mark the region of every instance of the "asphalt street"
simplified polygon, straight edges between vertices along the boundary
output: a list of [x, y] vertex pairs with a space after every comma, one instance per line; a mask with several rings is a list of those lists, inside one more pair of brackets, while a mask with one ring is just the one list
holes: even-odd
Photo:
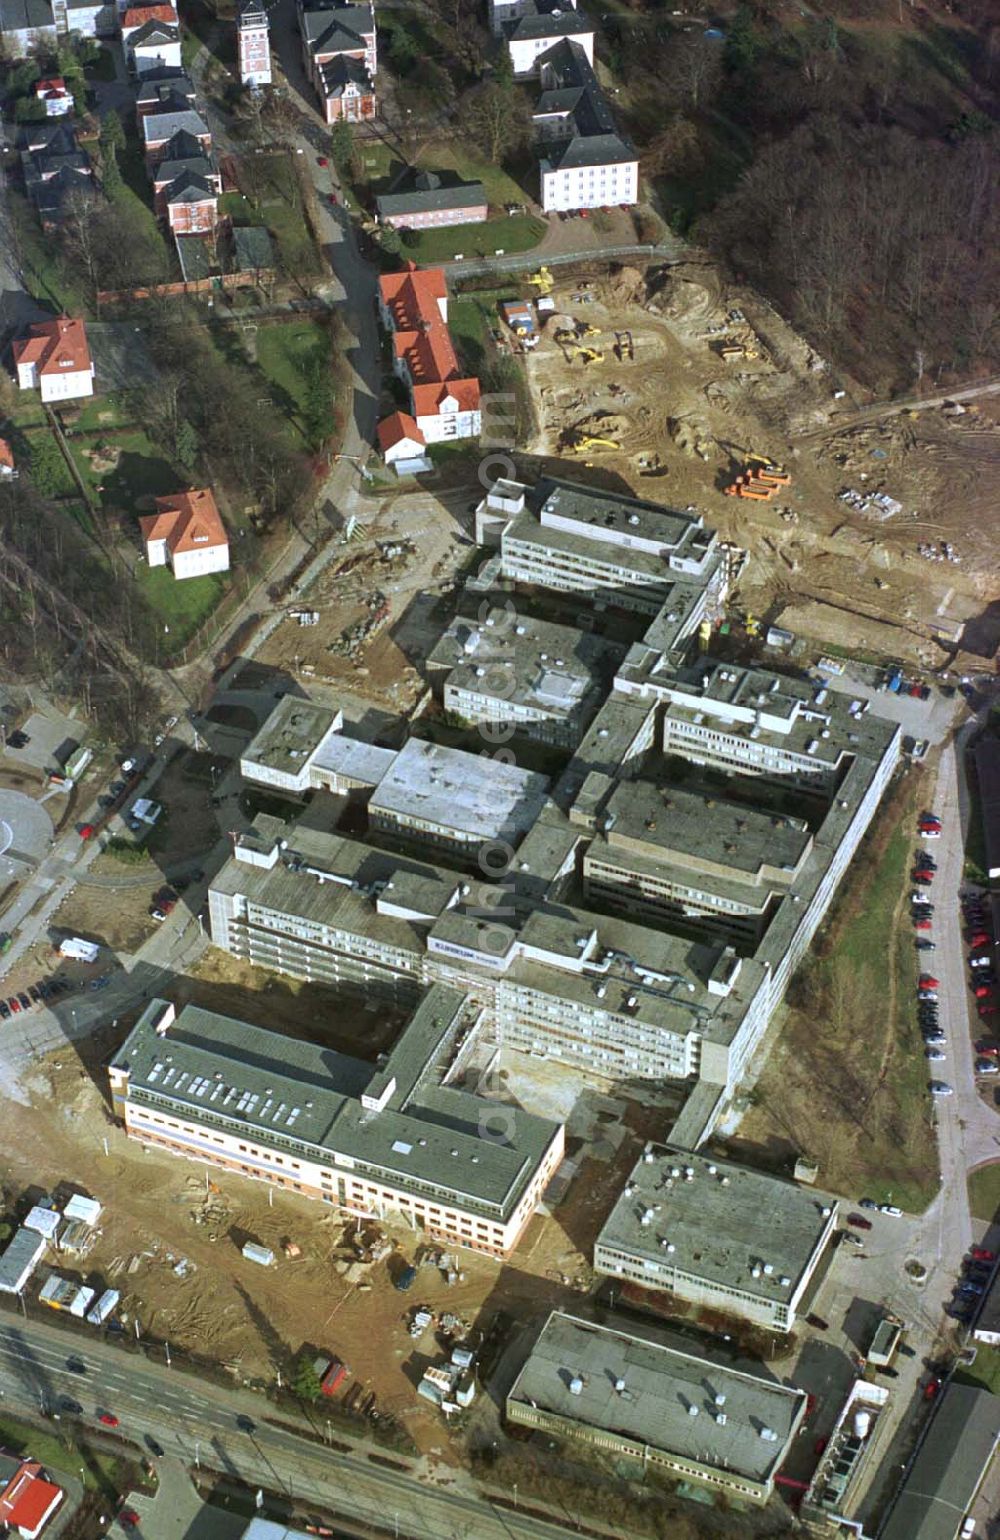
[[[473, 1492], [426, 1485], [415, 1480], [408, 1463], [382, 1453], [344, 1452], [346, 1441], [337, 1431], [335, 1444], [317, 1443], [264, 1420], [259, 1398], [235, 1393], [93, 1340], [83, 1326], [73, 1335], [36, 1322], [20, 1324], [5, 1317], [0, 1323], [0, 1388], [5, 1406], [53, 1415], [103, 1435], [98, 1414], [107, 1411], [120, 1418], [117, 1433], [148, 1452], [147, 1435], [189, 1466], [229, 1473], [250, 1483], [380, 1527], [404, 1540], [555, 1540], [576, 1528], [569, 1514], [556, 1524], [488, 1503]], [[86, 1373], [72, 1373], [66, 1365], [70, 1358], [83, 1364]]]

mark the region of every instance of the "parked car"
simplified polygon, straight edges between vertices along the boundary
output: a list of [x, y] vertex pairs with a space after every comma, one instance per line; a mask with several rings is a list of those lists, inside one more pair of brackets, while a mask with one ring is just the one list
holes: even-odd
[[919, 886], [929, 886], [932, 882], [932, 878], [931, 874], [926, 874], [915, 870], [911, 875], [911, 880]]
[[977, 1006], [977, 1011], [981, 1018], [985, 1018], [996, 1013], [997, 1007], [993, 1001], [980, 1000]]
[[886, 1365], [878, 1368], [877, 1372], [891, 1378], [899, 1378], [899, 1371], [891, 1366]]
[[947, 1056], [939, 1047], [930, 1046], [925, 1047], [925, 1057], [931, 1062], [944, 1062]]
[[829, 1324], [825, 1319], [814, 1313], [809, 1312], [805, 1317], [807, 1324], [820, 1331], [825, 1331], [829, 1329]]
[[941, 1386], [941, 1381], [936, 1378], [931, 1378], [923, 1388], [923, 1398], [928, 1401], [933, 1400], [935, 1396], [939, 1393]]
[[991, 943], [989, 935], [985, 932], [981, 930], [973, 930], [971, 934], [967, 937], [967, 942], [971, 949], [989, 946]]
[[919, 984], [922, 988], [937, 989], [939, 985], [939, 979], [931, 974], [921, 973], [918, 980]]
[[850, 1244], [857, 1248], [861, 1248], [864, 1244], [863, 1240], [858, 1236], [854, 1234], [851, 1230], [848, 1229], [841, 1232], [841, 1238], [842, 1242]]
[[959, 1283], [956, 1287], [956, 1293], [967, 1298], [976, 1298], [982, 1295], [985, 1291], [984, 1285], [972, 1282], [967, 1280]]
[[875, 1200], [866, 1197], [859, 1200], [859, 1206], [860, 1208], [872, 1211], [877, 1211], [879, 1207]]
[[895, 1205], [889, 1204], [882, 1204], [879, 1210], [882, 1214], [892, 1217], [902, 1217], [903, 1213], [902, 1209]]
[[16, 996], [8, 997], [7, 1004], [12, 1014], [18, 1014], [21, 1010], [20, 1004]]
[[918, 1001], [938, 1003], [938, 995], [936, 991], [932, 990], [920, 990], [918, 993]]
[[27, 1011], [31, 1009], [33, 1003], [28, 994], [22, 991], [17, 996], [18, 1000], [23, 1011]]
[[10, 1008], [5, 1000], [0, 1000], [0, 1019], [9, 1019], [11, 1015]]
[[913, 871], [915, 880], [919, 880], [926, 879], [927, 882], [932, 882], [935, 874], [935, 869], [929, 868], [923, 864], [914, 865]]
[[976, 998], [980, 1000], [984, 1000], [988, 999], [992, 992], [992, 985], [984, 982], [976, 984], [973, 991]]
[[914, 946], [919, 951], [928, 951], [936, 949], [936, 943], [928, 939], [920, 937], [915, 939]]
[[873, 1227], [871, 1221], [859, 1214], [852, 1213], [847, 1216], [847, 1223], [857, 1228], [870, 1231]]
[[995, 1059], [984, 1057], [977, 1057], [974, 1064], [975, 1074], [982, 1076], [988, 1076], [1000, 1073], [1000, 1068]]
[[977, 1054], [989, 1057], [996, 1057], [1000, 1056], [1000, 1045], [994, 1041], [989, 1039], [980, 1039], [975, 1042], [975, 1050]]
[[98, 1420], [103, 1424], [110, 1427], [119, 1427], [119, 1418], [114, 1414], [107, 1410], [98, 1412]]
[[953, 1087], [946, 1083], [939, 1081], [930, 1081], [929, 1086], [930, 1095], [938, 1097], [951, 1097], [954, 1093]]
[[914, 928], [919, 931], [931, 930], [932, 926], [930, 919], [921, 918], [914, 921]]
[[969, 958], [969, 968], [979, 970], [991, 968], [992, 959], [987, 955], [982, 955], [978, 956], [973, 956]]
[[979, 1246], [972, 1246], [970, 1249], [970, 1255], [973, 1259], [991, 1264], [995, 1263], [997, 1259], [997, 1255], [995, 1251]]

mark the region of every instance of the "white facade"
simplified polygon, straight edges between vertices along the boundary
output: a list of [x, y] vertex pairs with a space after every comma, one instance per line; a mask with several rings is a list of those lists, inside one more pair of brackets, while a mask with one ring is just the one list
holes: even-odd
[[182, 58], [181, 43], [179, 37], [175, 41], [162, 38], [156, 42], [140, 43], [130, 50], [134, 69], [139, 76], [154, 70], [165, 68], [182, 68]]
[[481, 429], [481, 410], [461, 411], [456, 398], [448, 396], [441, 402], [438, 413], [431, 415], [417, 415], [415, 419], [426, 443], [431, 443], [479, 436]]
[[631, 205], [638, 201], [638, 159], [606, 165], [599, 164], [570, 170], [550, 169], [547, 161], [542, 161], [541, 176], [542, 210], [546, 213]]
[[228, 543], [209, 545], [175, 553], [172, 560], [172, 566], [175, 578], [180, 580], [229, 570], [230, 563]]
[[[539, 56], [551, 49], [565, 34], [556, 25], [548, 35], [523, 38], [511, 37], [508, 41], [508, 50], [514, 75], [518, 77], [530, 77], [536, 73], [536, 66]], [[572, 41], [582, 48], [590, 64], [594, 62], [594, 32], [572, 32]]]
[[39, 377], [37, 364], [33, 362], [18, 363], [18, 384], [21, 389], [40, 388], [41, 399], [43, 403], [62, 401], [92, 396], [94, 392], [94, 364], [89, 369], [79, 371], [69, 370], [64, 373], [46, 372]]

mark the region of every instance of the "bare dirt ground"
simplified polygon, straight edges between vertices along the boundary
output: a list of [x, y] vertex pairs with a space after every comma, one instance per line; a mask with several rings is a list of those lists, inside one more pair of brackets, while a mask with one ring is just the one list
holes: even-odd
[[[265, 1187], [156, 1152], [127, 1140], [107, 1109], [103, 1065], [122, 1037], [120, 1033], [84, 1044], [85, 1064], [65, 1048], [36, 1067], [31, 1106], [5, 1106], [6, 1188], [11, 1195], [50, 1190], [69, 1179], [106, 1203], [99, 1240], [79, 1269], [89, 1280], [121, 1289], [125, 1314], [147, 1334], [168, 1339], [175, 1357], [188, 1353], [214, 1359], [243, 1379], [273, 1382], [278, 1370], [286, 1378], [302, 1348], [335, 1352], [350, 1366], [353, 1379], [376, 1393], [379, 1408], [400, 1418], [422, 1451], [451, 1463], [459, 1457], [439, 1416], [414, 1394], [425, 1367], [444, 1356], [432, 1330], [414, 1342], [406, 1327], [416, 1304], [457, 1314], [475, 1332], [501, 1309], [524, 1321], [558, 1304], [571, 1306], [593, 1282], [587, 1261], [596, 1234], [645, 1138], [662, 1131], [664, 1108], [615, 1102], [586, 1091], [575, 1114], [600, 1132], [577, 1152], [579, 1171], [553, 1216], [536, 1215], [512, 1260], [504, 1265], [464, 1252], [456, 1255], [460, 1281], [450, 1286], [437, 1266], [421, 1266], [413, 1289], [403, 1296], [392, 1287], [391, 1272], [421, 1254], [423, 1240], [401, 1223], [384, 1226], [394, 1252], [349, 1280], [344, 1273], [357, 1223], [314, 1203], [275, 1191], [271, 1207]], [[220, 1009], [224, 989], [241, 989], [243, 980], [190, 980], [192, 991]], [[265, 1269], [243, 1260], [239, 1248], [249, 1238], [275, 1249], [277, 1265]], [[278, 990], [261, 995], [270, 1025], [296, 1022]], [[290, 1239], [302, 1250], [293, 1261], [281, 1250]], [[309, 1035], [316, 1036], [316, 1013], [308, 1017]], [[559, 1076], [556, 1094], [565, 1095], [565, 1076]]]
[[[559, 280], [541, 342], [525, 359], [540, 425], [534, 451], [618, 475], [638, 494], [678, 507], [695, 506], [722, 535], [750, 552], [738, 595], [745, 608], [825, 644], [877, 652], [933, 668], [945, 660], [934, 633], [979, 613], [994, 595], [996, 558], [980, 533], [990, 506], [1000, 449], [996, 402], [988, 400], [956, 416], [940, 408], [837, 431], [837, 415], [851, 416], [853, 402], [835, 399], [833, 378], [825, 363], [758, 297], [741, 289], [721, 290], [715, 268], [693, 262], [660, 275], [625, 268], [609, 278], [598, 271]], [[767, 504], [726, 496], [724, 489], [753, 453], [774, 459], [792, 472], [792, 485]], [[864, 494], [883, 491], [903, 505], [901, 512], [880, 523], [853, 509], [838, 496], [848, 488]], [[573, 346], [555, 341], [555, 332], [575, 325], [594, 328], [578, 342], [604, 354], [588, 363]], [[620, 447], [574, 446], [582, 436], [608, 439]], [[744, 347], [745, 355], [725, 361], [722, 345]], [[958, 561], [945, 561], [940, 542], [951, 542]], [[935, 546], [934, 560], [920, 554], [920, 544]], [[634, 359], [620, 345], [630, 331]]]
[[327, 568], [295, 610], [308, 608], [319, 616], [317, 624], [302, 625], [292, 612], [256, 655], [259, 663], [281, 669], [308, 687], [311, 683], [343, 685], [362, 692], [377, 705], [408, 714], [424, 689], [419, 665], [442, 629], [427, 627], [425, 618], [435, 602], [454, 588], [454, 574], [471, 553], [461, 538], [472, 523], [470, 504], [482, 491], [474, 487], [442, 489], [438, 491], [388, 493], [376, 523], [344, 544], [342, 557]]
[[[116, 952], [135, 952], [148, 938], [157, 925], [149, 915], [155, 892], [163, 883], [156, 867], [150, 863], [145, 886], [129, 885], [125, 890], [100, 888], [80, 883], [74, 887], [53, 916], [53, 924], [62, 930], [94, 940]], [[118, 866], [119, 872], [131, 878], [138, 875], [135, 868]]]

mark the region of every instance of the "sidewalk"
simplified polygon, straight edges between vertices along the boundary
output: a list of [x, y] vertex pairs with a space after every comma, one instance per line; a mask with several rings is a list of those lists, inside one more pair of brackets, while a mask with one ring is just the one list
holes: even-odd
[[[140, 1494], [126, 1504], [140, 1516], [140, 1532], [144, 1540], [237, 1540], [246, 1527], [247, 1519], [204, 1504], [185, 1467], [179, 1460], [166, 1458], [158, 1462], [159, 1485], [154, 1495]], [[136, 1530], [116, 1520], [109, 1528], [109, 1533], [135, 1536]]]

